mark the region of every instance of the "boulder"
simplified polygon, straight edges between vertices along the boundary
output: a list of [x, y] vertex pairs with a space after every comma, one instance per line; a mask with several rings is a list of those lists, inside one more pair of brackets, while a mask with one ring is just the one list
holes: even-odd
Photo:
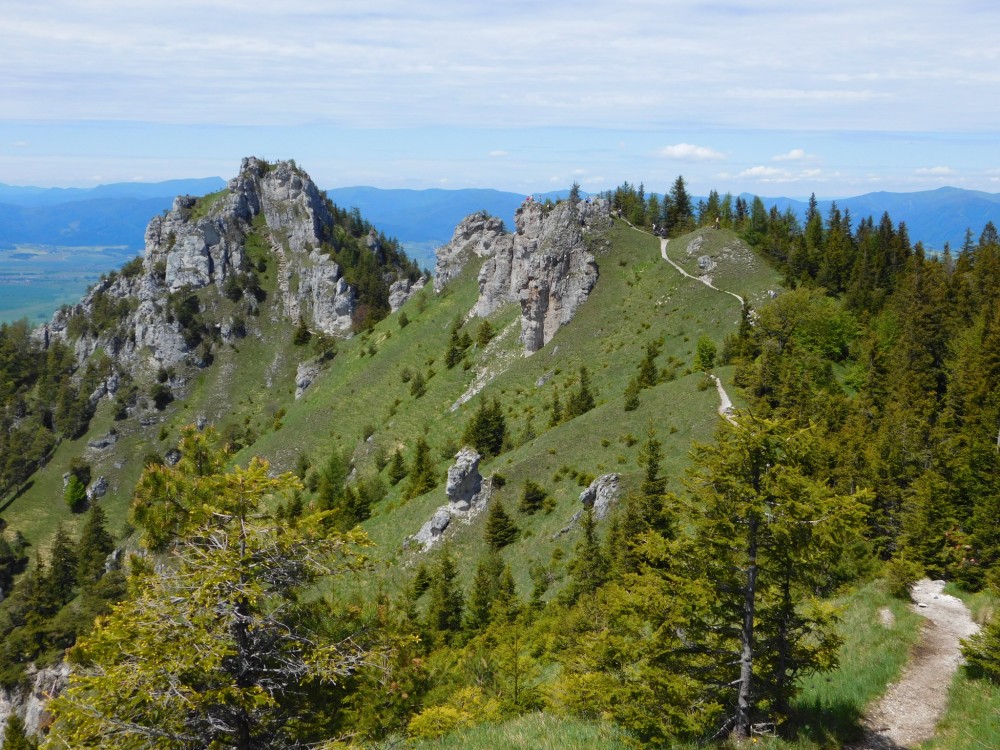
[[475, 501], [482, 487], [482, 477], [479, 471], [480, 454], [470, 447], [465, 447], [455, 455], [456, 462], [448, 471], [448, 477], [445, 491], [452, 508], [462, 511], [468, 510]]
[[86, 492], [88, 500], [93, 501], [101, 498], [105, 496], [108, 490], [108, 480], [106, 476], [102, 475], [91, 483]]
[[601, 476], [594, 480], [580, 495], [580, 501], [587, 508], [592, 508], [595, 520], [604, 520], [610, 512], [610, 508], [620, 495], [620, 478], [619, 474], [610, 473]]
[[443, 507], [438, 509], [430, 520], [426, 522], [414, 536], [410, 538], [411, 542], [419, 544], [425, 549], [433, 545], [436, 540], [442, 535], [449, 525], [451, 520], [451, 515], [447, 507]]
[[295, 399], [298, 400], [319, 374], [321, 370], [320, 364], [315, 360], [309, 360], [298, 364], [295, 383], [296, 384]]

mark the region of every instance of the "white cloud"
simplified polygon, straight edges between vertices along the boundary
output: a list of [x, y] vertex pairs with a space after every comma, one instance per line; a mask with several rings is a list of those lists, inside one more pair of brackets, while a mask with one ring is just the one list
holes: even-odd
[[500, 158], [508, 156], [510, 152], [503, 150], [491, 150], [488, 155], [492, 158]]
[[925, 167], [914, 170], [914, 174], [922, 176], [947, 176], [956, 174], [956, 171], [950, 167], [944, 166], [937, 166], [933, 167]]
[[740, 177], [771, 179], [788, 175], [787, 171], [773, 167], [760, 165], [750, 168], [744, 170], [739, 173]]
[[799, 161], [814, 158], [812, 155], [806, 153], [805, 149], [799, 148], [792, 148], [789, 152], [772, 157], [772, 161], [782, 162], [787, 161]]
[[662, 148], [659, 152], [661, 156], [671, 159], [682, 161], [697, 162], [725, 160], [725, 155], [708, 147], [685, 143], [679, 143]]

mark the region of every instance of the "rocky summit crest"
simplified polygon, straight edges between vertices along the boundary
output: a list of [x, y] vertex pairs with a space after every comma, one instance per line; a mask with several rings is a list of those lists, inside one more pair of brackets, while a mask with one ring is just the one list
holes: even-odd
[[198, 365], [210, 362], [212, 347], [252, 334], [257, 318], [286, 319], [319, 334], [347, 337], [368, 317], [387, 314], [423, 285], [418, 268], [401, 253], [394, 242], [380, 235], [356, 213], [336, 208], [293, 161], [268, 162], [248, 156], [225, 190], [203, 197], [177, 196], [171, 210], [151, 220], [145, 233], [145, 256], [100, 281], [77, 306], [62, 309], [39, 335], [71, 341], [81, 363], [99, 348], [124, 368], [164, 369], [183, 363]]
[[566, 201], [551, 207], [529, 199], [515, 212], [515, 233], [506, 232], [502, 221], [483, 212], [470, 215], [458, 225], [451, 241], [437, 251], [434, 289], [440, 293], [473, 257], [484, 259], [479, 275], [479, 297], [473, 311], [478, 317], [486, 317], [505, 304], [518, 303], [521, 308], [521, 341], [527, 354], [536, 351], [549, 342], [559, 328], [570, 321], [589, 295], [599, 277], [595, 256], [606, 249], [606, 232], [611, 226], [610, 205], [605, 199]]

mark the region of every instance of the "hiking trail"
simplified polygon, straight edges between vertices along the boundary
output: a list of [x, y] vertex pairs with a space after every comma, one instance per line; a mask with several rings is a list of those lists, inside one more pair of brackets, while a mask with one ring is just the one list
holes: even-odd
[[899, 750], [912, 747], [935, 736], [936, 726], [947, 706], [949, 689], [954, 675], [961, 663], [960, 640], [976, 633], [979, 628], [971, 618], [968, 608], [958, 598], [942, 593], [945, 582], [923, 579], [915, 584], [912, 591], [913, 610], [925, 618], [919, 639], [899, 680], [888, 687], [884, 696], [867, 710], [864, 720], [865, 736], [861, 742], [850, 746], [849, 750]]

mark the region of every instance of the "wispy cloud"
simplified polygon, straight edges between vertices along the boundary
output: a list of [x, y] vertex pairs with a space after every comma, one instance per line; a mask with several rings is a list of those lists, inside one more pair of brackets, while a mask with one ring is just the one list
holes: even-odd
[[505, 150], [491, 150], [488, 155], [492, 158], [500, 158], [508, 156], [509, 152]]
[[664, 147], [659, 152], [661, 156], [678, 161], [699, 162], [720, 161], [725, 159], [725, 154], [707, 147], [686, 143], [679, 143]]
[[923, 167], [914, 170], [914, 174], [921, 176], [948, 176], [956, 174], [956, 170], [947, 166], [936, 166], [934, 167]]
[[792, 148], [789, 152], [772, 157], [772, 161], [780, 162], [795, 161], [801, 161], [814, 158], [812, 155], [806, 153], [805, 149], [799, 148]]

